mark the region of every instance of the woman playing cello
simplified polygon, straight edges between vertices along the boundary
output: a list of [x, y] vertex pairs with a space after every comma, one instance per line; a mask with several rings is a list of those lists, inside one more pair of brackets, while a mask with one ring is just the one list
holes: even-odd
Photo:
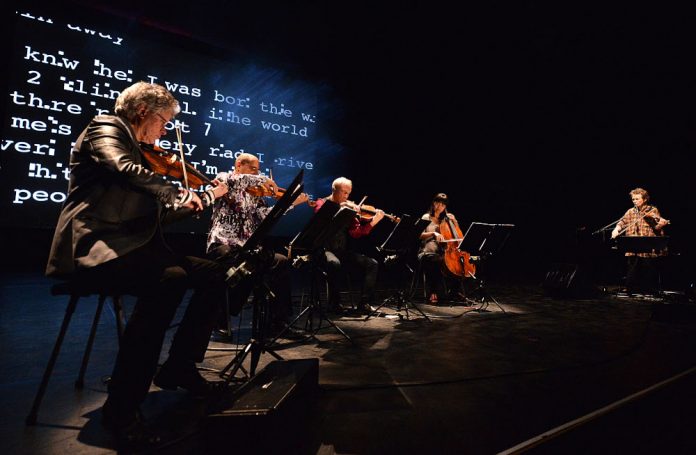
[[[423, 214], [422, 218], [431, 222], [420, 235], [421, 245], [418, 255], [419, 260], [426, 276], [426, 281], [425, 285], [429, 303], [436, 304], [447, 298], [451, 300], [463, 300], [465, 296], [461, 276], [451, 273], [443, 273], [448, 246], [452, 236], [452, 228], [460, 232], [454, 215], [445, 211], [449, 200], [445, 193], [437, 193], [433, 199], [428, 213]], [[449, 296], [445, 296], [444, 288], [445, 282], [449, 291]], [[454, 244], [449, 246], [456, 248]], [[463, 253], [457, 251], [456, 254]]]

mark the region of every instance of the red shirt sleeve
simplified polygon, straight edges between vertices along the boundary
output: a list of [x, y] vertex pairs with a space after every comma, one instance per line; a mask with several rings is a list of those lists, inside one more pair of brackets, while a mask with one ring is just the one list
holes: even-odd
[[324, 204], [325, 203], [325, 199], [321, 198], [317, 200], [315, 205], [314, 208], [314, 213], [317, 213]]
[[[369, 222], [364, 224], [360, 222], [358, 218], [355, 218], [348, 230], [348, 234], [353, 238], [359, 238], [369, 234], [373, 227]], [[322, 198], [317, 200], [314, 209], [315, 213], [319, 211], [326, 201], [326, 200]]]
[[356, 217], [348, 231], [349, 235], [353, 238], [359, 238], [368, 235], [371, 231], [373, 227], [369, 222], [361, 223], [359, 219]]

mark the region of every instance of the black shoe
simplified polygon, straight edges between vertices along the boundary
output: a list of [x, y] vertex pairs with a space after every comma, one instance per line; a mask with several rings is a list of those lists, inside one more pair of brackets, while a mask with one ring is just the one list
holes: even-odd
[[223, 390], [226, 383], [223, 381], [208, 381], [201, 376], [193, 363], [187, 364], [177, 364], [168, 360], [162, 366], [153, 381], [155, 385], [163, 389], [169, 390], [184, 389], [194, 396], [203, 397], [208, 396]]
[[331, 313], [337, 315], [342, 315], [346, 314], [346, 310], [340, 305], [338, 304], [334, 304], [328, 303], [326, 312]]
[[134, 452], [149, 452], [155, 449], [161, 444], [162, 440], [160, 435], [142, 421], [140, 413], [136, 411], [130, 417], [118, 416], [116, 414], [109, 405], [107, 401], [102, 409], [102, 425], [111, 431], [114, 437], [117, 448], [119, 452], [133, 453]]
[[305, 338], [305, 334], [304, 332], [293, 327], [284, 322], [272, 324], [271, 331], [271, 338], [277, 337], [282, 334], [281, 338], [293, 340], [296, 340]]
[[358, 313], [366, 315], [370, 315], [373, 311], [373, 310], [372, 306], [366, 303], [362, 303], [358, 305], [357, 310]]
[[234, 341], [234, 337], [231, 330], [223, 329], [215, 329], [211, 335], [211, 341], [222, 342], [229, 342]]

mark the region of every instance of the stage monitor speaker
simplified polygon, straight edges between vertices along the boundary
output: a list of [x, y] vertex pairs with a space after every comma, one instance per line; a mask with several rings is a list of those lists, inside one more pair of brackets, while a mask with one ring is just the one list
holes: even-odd
[[318, 377], [318, 358], [276, 361], [270, 362], [267, 366], [232, 394], [213, 406], [213, 411], [202, 426], [202, 443], [205, 447], [204, 453], [227, 453], [231, 451], [250, 453], [309, 453], [316, 434], [316, 422], [312, 423], [315, 417], [319, 394]]
[[546, 294], [555, 298], [578, 298], [591, 297], [595, 295], [596, 291], [586, 270], [577, 263], [554, 263], [549, 269], [544, 278], [543, 287]]
[[301, 395], [306, 398], [318, 391], [318, 358], [302, 359], [276, 361], [270, 362], [267, 366], [220, 404], [222, 409], [209, 415], [209, 417], [214, 418], [237, 416], [260, 416], [275, 413], [290, 400]]

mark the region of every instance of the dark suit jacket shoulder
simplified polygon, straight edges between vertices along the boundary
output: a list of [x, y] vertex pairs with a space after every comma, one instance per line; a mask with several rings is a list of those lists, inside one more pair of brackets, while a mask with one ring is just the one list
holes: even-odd
[[46, 271], [48, 276], [63, 277], [68, 276], [78, 268], [90, 268], [124, 255], [147, 243], [158, 230], [163, 207], [172, 206], [178, 194], [178, 188], [150, 170], [142, 163], [142, 156], [134, 133], [128, 122], [117, 116], [96, 116], [80, 135], [71, 153], [70, 160], [71, 173], [67, 198], [61, 211], [54, 235]]

